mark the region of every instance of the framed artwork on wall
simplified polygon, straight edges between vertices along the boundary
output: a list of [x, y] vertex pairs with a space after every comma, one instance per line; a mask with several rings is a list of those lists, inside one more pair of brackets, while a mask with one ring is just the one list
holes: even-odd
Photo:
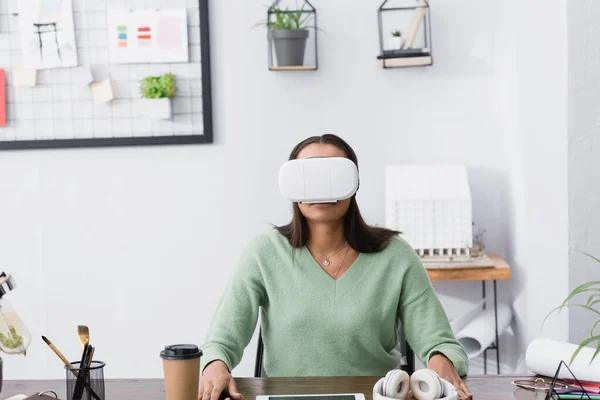
[[[210, 60], [209, 0], [188, 0], [179, 4], [184, 8], [155, 9], [151, 0], [114, 0], [108, 4], [92, 6], [87, 0], [10, 0], [20, 12], [7, 16], [18, 20], [0, 27], [0, 35], [23, 37], [23, 32], [29, 32], [32, 39], [22, 43], [18, 51], [0, 50], [0, 59], [7, 60], [6, 77], [6, 125], [0, 127], [0, 150], [184, 144], [213, 144], [212, 86]], [[52, 27], [70, 22], [74, 23], [75, 37], [65, 35]], [[24, 68], [38, 75], [32, 80], [22, 80]], [[54, 26], [53, 16], [61, 16]], [[40, 20], [49, 25], [40, 26]]]

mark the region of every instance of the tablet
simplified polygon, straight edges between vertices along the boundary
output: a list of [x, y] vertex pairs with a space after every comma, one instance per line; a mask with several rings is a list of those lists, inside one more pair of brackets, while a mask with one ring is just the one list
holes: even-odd
[[256, 396], [256, 400], [365, 400], [365, 395], [361, 393], [349, 393], [347, 394], [305, 394], [283, 395], [262, 395]]

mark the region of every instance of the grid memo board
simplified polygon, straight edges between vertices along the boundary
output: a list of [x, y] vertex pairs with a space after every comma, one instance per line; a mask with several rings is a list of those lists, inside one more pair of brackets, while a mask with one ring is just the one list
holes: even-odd
[[[0, 68], [6, 72], [6, 126], [0, 127], [0, 149], [11, 149], [168, 144], [207, 143], [213, 142], [208, 15], [208, 0], [71, 0], [77, 55], [77, 67], [37, 70], [37, 84], [33, 87], [14, 87], [15, 69], [23, 64], [19, 8], [18, 2], [31, 0], [0, 0]], [[188, 62], [115, 64], [109, 61], [108, 12], [114, 9], [187, 9]], [[140, 84], [143, 77], [160, 75], [173, 72], [179, 92], [172, 100], [172, 117], [168, 119], [152, 119], [140, 114], [135, 104], [141, 99]], [[77, 74], [82, 66], [89, 66], [95, 81], [110, 79], [114, 100], [104, 104], [95, 104], [90, 88], [78, 81]]]

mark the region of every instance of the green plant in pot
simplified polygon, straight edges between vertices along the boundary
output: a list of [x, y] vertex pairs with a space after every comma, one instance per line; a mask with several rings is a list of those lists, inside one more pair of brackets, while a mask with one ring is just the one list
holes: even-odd
[[283, 10], [275, 6], [271, 7], [269, 11], [270, 17], [266, 24], [269, 31], [270, 38], [272, 39], [276, 56], [278, 66], [302, 66], [304, 62], [306, 43], [309, 36], [309, 27], [307, 24], [310, 14], [304, 10], [305, 5], [304, 3], [300, 9], [291, 11], [287, 9]]
[[404, 45], [404, 41], [405, 41], [400, 30], [395, 30], [391, 32], [390, 43], [390, 50], [401, 50]]
[[178, 91], [174, 74], [169, 73], [159, 76], [149, 76], [144, 78], [141, 83], [141, 93], [143, 98], [140, 103], [141, 113], [151, 118], [162, 119], [171, 119], [172, 110], [171, 99], [177, 95]]
[[[594, 322], [591, 327], [589, 337], [582, 341], [572, 355], [569, 364], [573, 363], [577, 356], [583, 349], [592, 345], [596, 348], [592, 357], [591, 356], [590, 364], [600, 352], [600, 333], [597, 333], [597, 329], [600, 325], [600, 281], [591, 281], [582, 284], [572, 290], [570, 294], [565, 299], [562, 304], [551, 311], [546, 317], [543, 322], [553, 313], [561, 310], [566, 307], [575, 307], [582, 308], [591, 312], [595, 315]], [[573, 303], [572, 301], [579, 296], [587, 296], [585, 303]], [[582, 253], [596, 262], [600, 264], [600, 259], [586, 253]]]

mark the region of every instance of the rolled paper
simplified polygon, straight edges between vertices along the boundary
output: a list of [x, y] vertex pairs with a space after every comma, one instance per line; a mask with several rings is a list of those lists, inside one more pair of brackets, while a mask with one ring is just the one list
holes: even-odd
[[[495, 319], [495, 312], [493, 304], [481, 312], [455, 336], [462, 344], [469, 359], [472, 359], [477, 357], [496, 340]], [[506, 304], [502, 303], [498, 303], [497, 307], [498, 321], [498, 337], [507, 330], [512, 320], [512, 309]]]
[[[586, 347], [581, 350], [571, 365], [569, 363], [572, 356], [579, 346], [568, 342], [563, 342], [541, 337], [533, 340], [529, 345], [526, 351], [526, 364], [532, 373], [549, 377], [553, 377], [557, 372], [560, 362], [564, 361], [577, 379], [581, 381], [585, 381], [600, 382], [600, 355], [590, 363], [595, 350], [594, 348]], [[560, 371], [558, 379], [573, 379], [573, 377], [567, 368], [563, 366]]]

